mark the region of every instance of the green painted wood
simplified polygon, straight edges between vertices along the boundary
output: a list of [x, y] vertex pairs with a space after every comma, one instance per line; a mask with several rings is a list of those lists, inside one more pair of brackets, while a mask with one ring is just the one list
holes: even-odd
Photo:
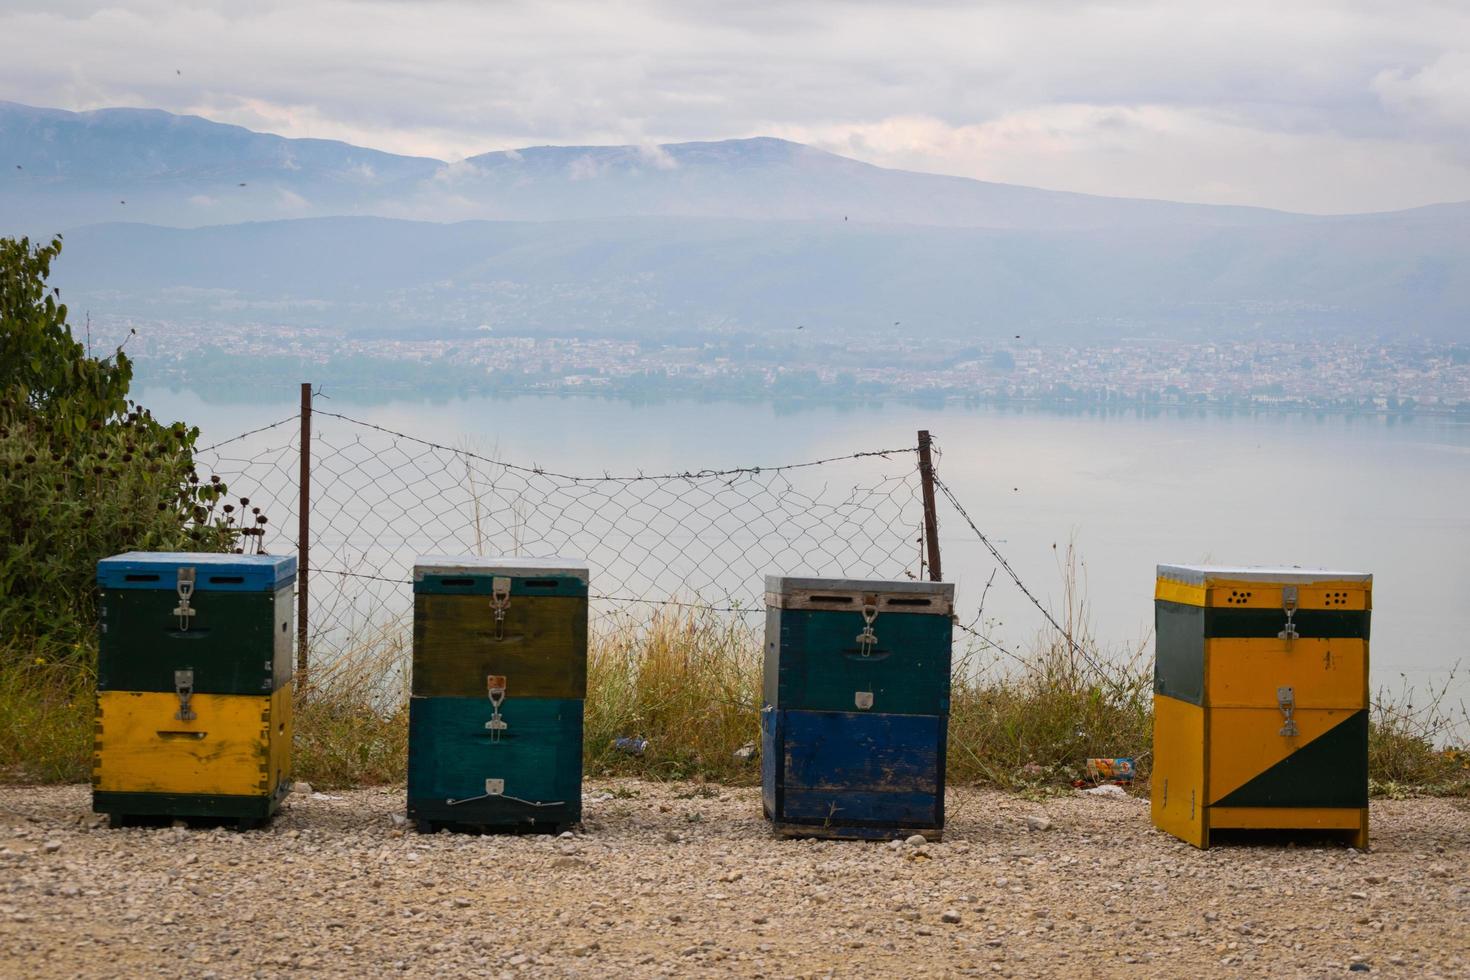
[[109, 792], [94, 791], [92, 807], [94, 812], [130, 817], [211, 817], [245, 819], [267, 819], [277, 812], [283, 799], [290, 790], [290, 782], [283, 782], [274, 795], [213, 795]]
[[[1285, 611], [1275, 609], [1211, 607], [1202, 608], [1202, 635], [1207, 638], [1275, 638], [1285, 625]], [[1371, 610], [1298, 609], [1293, 616], [1293, 623], [1300, 638], [1328, 638], [1369, 639]]]
[[291, 679], [293, 667], [294, 605], [292, 588], [287, 586], [273, 592], [196, 592], [190, 604], [196, 614], [189, 618], [189, 629], [181, 630], [174, 611], [179, 601], [173, 591], [142, 589], [111, 589], [101, 592], [98, 679], [99, 690], [171, 692], [175, 689], [175, 670], [193, 670], [195, 694], [259, 694], [272, 692]]
[[1205, 607], [1165, 601], [1155, 601], [1156, 628], [1155, 693], [1202, 706], [1204, 690]]
[[1213, 804], [1220, 807], [1293, 807], [1360, 808], [1368, 806], [1368, 710], [1354, 712], [1345, 720]]
[[950, 692], [952, 628], [949, 616], [884, 612], [872, 625], [878, 641], [868, 657], [856, 640], [864, 625], [859, 612], [816, 610], [795, 610], [770, 607], [767, 611], [764, 703], [780, 708], [828, 711], [852, 711], [858, 708], [856, 697], [859, 692], [872, 694], [872, 712], [934, 715], [948, 713]]
[[[493, 581], [497, 577], [492, 570], [478, 571], [470, 574], [425, 572], [416, 577], [413, 590], [417, 594], [477, 595], [489, 597], [493, 591]], [[586, 597], [588, 593], [588, 582], [574, 576], [549, 574], [544, 576], [509, 575], [511, 597]]]
[[[488, 698], [410, 698], [408, 814], [411, 819], [510, 827], [536, 823], [569, 823], [581, 818], [583, 701], [576, 699], [510, 698], [501, 705], [501, 716], [508, 728], [498, 733], [486, 728], [493, 715]], [[504, 780], [503, 796], [486, 796], [486, 779]]]
[[470, 595], [419, 594], [415, 596], [412, 694], [422, 697], [456, 697], [485, 699], [487, 675], [505, 676], [509, 698], [584, 698], [586, 691], [588, 608], [586, 597], [556, 596], [512, 596], [502, 625], [498, 628], [488, 596]]

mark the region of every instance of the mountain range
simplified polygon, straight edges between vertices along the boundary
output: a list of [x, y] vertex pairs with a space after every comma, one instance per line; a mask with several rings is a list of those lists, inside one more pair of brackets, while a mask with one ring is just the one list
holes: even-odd
[[1470, 331], [1470, 201], [1374, 215], [1309, 216], [1272, 210], [1094, 196], [880, 168], [789, 141], [766, 138], [624, 147], [534, 147], [488, 153], [455, 162], [390, 154], [334, 141], [286, 138], [156, 110], [111, 109], [80, 113], [0, 103], [0, 234], [67, 235], [58, 276], [74, 305], [140, 316], [349, 325], [365, 331], [416, 331], [486, 322], [512, 331], [641, 333], [707, 329], [779, 329], [798, 323], [867, 330], [907, 322], [916, 335], [1000, 334], [1019, 326], [1058, 337], [1313, 329], [1465, 338]]

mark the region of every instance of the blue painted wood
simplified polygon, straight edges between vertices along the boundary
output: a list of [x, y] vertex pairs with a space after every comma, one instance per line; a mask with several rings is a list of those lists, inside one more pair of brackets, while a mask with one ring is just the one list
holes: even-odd
[[851, 711], [858, 707], [857, 693], [872, 694], [871, 711], [911, 714], [940, 714], [948, 711], [951, 673], [952, 626], [948, 616], [907, 613], [881, 613], [872, 626], [878, 641], [867, 656], [857, 640], [864, 624], [861, 613], [853, 611], [783, 609], [771, 607], [767, 611], [764, 701], [779, 708], [830, 711]]
[[762, 711], [762, 791], [764, 807], [780, 833], [797, 834], [820, 831], [820, 836], [878, 838], [942, 828], [947, 716], [786, 710], [769, 707]]
[[415, 594], [492, 595], [494, 578], [510, 578], [510, 596], [542, 596], [587, 597], [589, 573], [585, 560], [577, 558], [532, 559], [515, 557], [489, 558], [473, 556], [420, 556], [415, 563], [412, 588]]
[[[414, 698], [410, 699], [408, 814], [411, 819], [501, 827], [571, 823], [581, 818], [583, 701], [577, 699], [507, 698], [501, 707], [501, 717], [509, 727], [497, 734], [485, 726], [492, 718], [492, 705], [485, 698]], [[503, 795], [486, 797], [486, 779], [504, 779]]]
[[99, 560], [97, 567], [97, 583], [101, 588], [160, 590], [175, 593], [179, 568], [196, 568], [195, 592], [237, 592], [272, 591], [295, 582], [298, 561], [295, 556], [244, 555], [212, 553], [171, 552], [130, 552]]

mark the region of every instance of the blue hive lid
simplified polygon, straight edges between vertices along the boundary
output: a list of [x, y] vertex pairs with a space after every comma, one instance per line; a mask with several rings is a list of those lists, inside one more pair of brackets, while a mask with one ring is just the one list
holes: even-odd
[[129, 552], [100, 560], [97, 567], [97, 583], [102, 588], [174, 591], [177, 585], [179, 568], [195, 568], [195, 591], [273, 591], [295, 581], [297, 567], [296, 556], [244, 555], [200, 552]]

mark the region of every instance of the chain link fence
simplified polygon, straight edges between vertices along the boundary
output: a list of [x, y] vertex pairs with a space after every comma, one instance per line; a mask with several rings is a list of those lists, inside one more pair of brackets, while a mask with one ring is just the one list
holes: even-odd
[[[737, 616], [763, 614], [763, 579], [767, 573], [897, 579], [926, 577], [918, 446], [863, 451], [807, 462], [655, 474], [572, 474], [553, 471], [392, 430], [338, 413], [310, 411], [307, 647], [315, 661], [405, 630], [412, 610], [411, 577], [415, 557], [426, 554], [582, 557], [591, 565], [593, 630], [611, 622], [637, 622], [664, 605], [692, 606]], [[303, 417], [298, 414], [197, 451], [199, 472], [221, 477], [249, 522], [256, 507], [267, 518], [258, 542], [267, 553], [298, 553]]]

